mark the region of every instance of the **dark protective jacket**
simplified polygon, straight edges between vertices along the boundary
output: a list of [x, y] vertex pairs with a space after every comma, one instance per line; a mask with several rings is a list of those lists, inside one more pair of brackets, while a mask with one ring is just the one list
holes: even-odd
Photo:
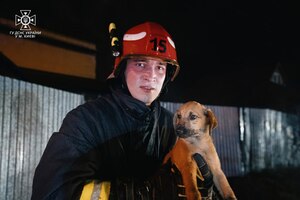
[[106, 94], [96, 99], [79, 106], [68, 113], [64, 120], [59, 132], [53, 134], [49, 140], [46, 148], [36, 169], [33, 182], [32, 200], [53, 199], [79, 199], [85, 181], [92, 179], [105, 180], [111, 180], [117, 177], [134, 177], [141, 180], [146, 178], [154, 174], [161, 164], [164, 157], [174, 144], [176, 139], [173, 128], [172, 121], [172, 114], [161, 106], [158, 101], [153, 102], [151, 106], [147, 107], [144, 103], [133, 98], [121, 89], [113, 89], [111, 93]]

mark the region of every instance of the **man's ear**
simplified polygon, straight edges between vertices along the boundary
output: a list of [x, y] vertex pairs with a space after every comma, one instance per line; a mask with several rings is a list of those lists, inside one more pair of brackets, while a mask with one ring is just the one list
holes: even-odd
[[216, 118], [214, 114], [211, 109], [206, 109], [206, 115], [208, 119], [209, 128], [210, 134], [212, 133], [212, 129], [216, 128], [218, 123]]

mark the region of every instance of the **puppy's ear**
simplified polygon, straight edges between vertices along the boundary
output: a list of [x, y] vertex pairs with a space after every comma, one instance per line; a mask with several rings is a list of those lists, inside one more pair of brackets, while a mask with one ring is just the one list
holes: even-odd
[[177, 120], [181, 115], [180, 116], [179, 109], [174, 113], [173, 118], [173, 125], [176, 126]]
[[217, 128], [217, 125], [218, 123], [216, 118], [214, 114], [211, 109], [206, 109], [206, 114], [208, 121], [208, 123], [210, 127], [209, 130], [210, 128], [210, 135], [212, 132], [212, 128], [213, 130], [216, 126]]

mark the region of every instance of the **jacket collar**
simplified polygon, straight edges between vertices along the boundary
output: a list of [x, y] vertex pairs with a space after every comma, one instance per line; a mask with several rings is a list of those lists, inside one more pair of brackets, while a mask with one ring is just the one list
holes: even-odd
[[120, 88], [112, 88], [112, 93], [116, 101], [119, 102], [120, 106], [127, 112], [134, 117], [139, 119], [143, 119], [148, 115], [152, 113], [154, 113], [160, 110], [160, 105], [158, 100], [156, 100], [149, 106], [148, 106], [143, 102], [136, 99], [131, 96], [128, 92], [124, 91], [124, 89]]

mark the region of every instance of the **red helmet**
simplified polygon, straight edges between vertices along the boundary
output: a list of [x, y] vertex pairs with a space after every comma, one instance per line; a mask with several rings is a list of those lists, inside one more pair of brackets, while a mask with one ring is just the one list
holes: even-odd
[[128, 58], [138, 56], [146, 56], [157, 57], [162, 59], [175, 68], [174, 73], [171, 78], [172, 81], [177, 74], [179, 70], [179, 65], [177, 59], [175, 45], [168, 32], [160, 25], [156, 23], [152, 22], [146, 22], [133, 27], [126, 32], [123, 37], [123, 48], [122, 55], [116, 58], [115, 62], [115, 66], [112, 76], [118, 68], [121, 61]]

